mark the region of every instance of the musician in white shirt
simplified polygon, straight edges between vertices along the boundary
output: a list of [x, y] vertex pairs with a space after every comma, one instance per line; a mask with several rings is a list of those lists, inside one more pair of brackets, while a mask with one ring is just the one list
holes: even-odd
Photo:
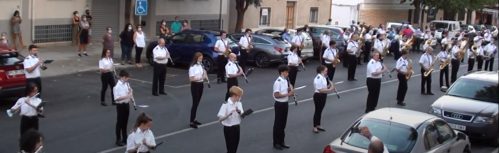
[[223, 103], [217, 115], [218, 119], [224, 127], [223, 129], [224, 133], [225, 141], [226, 145], [227, 153], [236, 153], [237, 151], [240, 138], [240, 125], [241, 121], [244, 116], [242, 116], [244, 112], [243, 107], [241, 101], [243, 94], [243, 89], [236, 86], [234, 86], [229, 89], [230, 96], [227, 101]]
[[151, 150], [155, 150], [156, 148], [156, 143], [155, 138], [153, 133], [150, 129], [153, 122], [153, 119], [148, 115], [143, 112], [137, 117], [137, 118], [135, 123], [127, 139], [126, 147], [126, 151], [129, 153], [150, 153]]
[[457, 79], [457, 74], [460, 67], [460, 62], [458, 58], [458, 55], [460, 51], [460, 49], [458, 41], [455, 40], [454, 39], [452, 48], [450, 49], [451, 57], [451, 66], [452, 64], [451, 73], [451, 84], [453, 84]]
[[332, 85], [328, 77], [327, 76], [328, 72], [328, 68], [326, 66], [320, 65], [319, 65], [316, 70], [317, 74], [318, 73], [313, 82], [314, 84], [315, 94], [314, 92], [313, 98], [315, 109], [313, 117], [313, 131], [314, 133], [318, 133], [320, 131], [325, 131], [325, 130], [321, 125], [321, 118], [322, 112], [325, 106], [327, 97], [327, 93], [334, 90], [334, 85]]
[[476, 44], [479, 46], [478, 49], [478, 54], [476, 58], [477, 66], [477, 70], [480, 71], [481, 71], [483, 66], [484, 60], [484, 52], [486, 51], [484, 51], [487, 44], [486, 42], [481, 42], [481, 44]]
[[328, 71], [327, 75], [329, 79], [333, 80], [336, 68], [336, 65], [333, 65], [333, 62], [337, 59], [339, 63], [339, 56], [339, 52], [337, 48], [336, 47], [336, 42], [334, 41], [330, 41], [329, 44], [329, 46], [325, 51], [322, 57], [328, 70]]
[[242, 67], [240, 67], [236, 60], [237, 60], [237, 58], [236, 54], [232, 53], [230, 53], [228, 62], [225, 67], [226, 74], [227, 80], [227, 89], [226, 94], [224, 100], [225, 102], [230, 96], [230, 88], [233, 86], [238, 86], [238, 82], [237, 77], [242, 76], [244, 72], [242, 71]]
[[[220, 34], [220, 39], [216, 41], [216, 43], [214, 47], [214, 49], [217, 53], [218, 55], [217, 59], [218, 65], [222, 66], [227, 64], [227, 57], [224, 56], [224, 52], [226, 51], [227, 47], [229, 47], [229, 43], [226, 37], [226, 33], [227, 34], [225, 31], [221, 31]], [[219, 84], [223, 82], [224, 83], [226, 83], [225, 74], [225, 69], [223, 68], [218, 68], [217, 71], [217, 83]], [[247, 42], [242, 39], [241, 38], [240, 42], [242, 41]], [[242, 45], [241, 48], [243, 47]]]
[[323, 48], [322, 52], [324, 53], [325, 50], [329, 47], [329, 43], [331, 40], [330, 36], [330, 32], [331, 31], [327, 30], [323, 32], [325, 33], [321, 36], [322, 50]]
[[[475, 62], [476, 55], [475, 54], [473, 51], [472, 45], [470, 45], [467, 50], [468, 60], [468, 68], [467, 70], [468, 72], [473, 70]], [[477, 56], [478, 54], [478, 48], [479, 48], [477, 44], [476, 52], [477, 50]]]
[[203, 58], [203, 54], [199, 52], [196, 52], [192, 61], [190, 65], [189, 72], [189, 81], [191, 82], [191, 86], [192, 104], [190, 115], [190, 127], [197, 129], [199, 124], [200, 125], [202, 124], [196, 120], [196, 114], [201, 98], [203, 94], [204, 86], [204, 80], [207, 79], [207, 73], [202, 62]]
[[[440, 89], [445, 92], [448, 87], [450, 87], [449, 84], [449, 65], [450, 63], [443, 68], [444, 69], [440, 69], [440, 73], [439, 78]], [[449, 52], [449, 50], [441, 50], [437, 56], [439, 59], [440, 65], [444, 64], [444, 63], [450, 59], [452, 55]], [[444, 84], [444, 78], [445, 80], [445, 87]]]
[[[291, 44], [294, 46], [298, 46], [296, 47], [302, 46], [300, 45], [304, 44], [304, 39], [305, 39], [302, 34], [302, 30], [298, 30], [297, 33], [298, 34], [294, 37], [293, 38]], [[300, 57], [301, 59], [301, 51], [298, 47], [297, 54], [299, 58]]]
[[443, 36], [444, 37], [441, 41], [441, 48], [446, 48], [447, 44], [448, 43], [450, 43], [447, 41], [452, 41], [450, 35], [446, 33], [444, 33]]
[[27, 95], [28, 96], [19, 98], [15, 104], [15, 105], [10, 108], [11, 113], [12, 112], [19, 112], [21, 117], [20, 130], [20, 134], [21, 136], [25, 133], [30, 129], [38, 130], [39, 128], [39, 121], [38, 114], [42, 112], [43, 110], [42, 104], [41, 106], [42, 101], [41, 99], [36, 97], [38, 95], [39, 91], [37, 86], [35, 83], [29, 82], [26, 86]]
[[[383, 55], [384, 50], [387, 49], [388, 49], [389, 45], [384, 42], [385, 37], [384, 33], [379, 33], [376, 38], [374, 44], [373, 48], [374, 50], [372, 51], [377, 52], [381, 55]], [[383, 58], [385, 57], [381, 56], [380, 61], [383, 62]]]
[[241, 68], [242, 68], [244, 74], [247, 71], [246, 66], [248, 55], [251, 50], [250, 48], [249, 50], [250, 45], [249, 47], [250, 44], [253, 40], [251, 35], [252, 31], [251, 29], [246, 29], [245, 32], [245, 36], [241, 37], [238, 44], [241, 48], [240, 53], [241, 56], [239, 61], [240, 63]]
[[[364, 42], [363, 54], [364, 57], [363, 62], [366, 63], [369, 61], [370, 55], [372, 51], [373, 45], [373, 38], [374, 38], [373, 34], [373, 30], [369, 30], [364, 36], [365, 41]], [[361, 65], [362, 61], [361, 63], [360, 58], [358, 58], [357, 64]]]
[[26, 78], [26, 82], [32, 82], [36, 84], [38, 88], [38, 93], [39, 91], [38, 97], [42, 98], [41, 97], [42, 89], [42, 84], [40, 74], [40, 69], [44, 70], [47, 68], [43, 66], [43, 64], [44, 60], [42, 58], [38, 58], [37, 55], [37, 48], [39, 48], [35, 45], [31, 45], [27, 48], [29, 48], [29, 55], [24, 59], [23, 63], [24, 69], [24, 73]]
[[369, 62], [367, 66], [367, 78], [366, 82], [368, 90], [368, 94], [367, 98], [366, 107], [365, 113], [368, 113], [374, 110], [375, 110], [376, 107], [378, 103], [380, 91], [382, 74], [387, 71], [387, 70], [386, 66], [379, 61], [380, 59], [380, 55], [377, 51], [373, 54], [373, 58]]
[[474, 37], [473, 41], [475, 45], [480, 46], [481, 46], [482, 42], [484, 38], [483, 39], [483, 34], [479, 32], [476, 33], [478, 34]]
[[484, 36], [484, 40], [489, 42], [492, 41], [492, 35], [490, 31], [490, 30], [487, 29], [485, 32]]
[[278, 150], [283, 150], [283, 148], [289, 148], [289, 146], [285, 144], [285, 131], [288, 115], [288, 104], [289, 96], [294, 96], [294, 90], [289, 85], [288, 77], [289, 75], [289, 67], [285, 65], [281, 65], [277, 68], [280, 75], [276, 80], [273, 85], [273, 97], [275, 101], [274, 106], [275, 115], [273, 129], [273, 147]]
[[109, 85], [111, 92], [111, 100], [113, 105], [115, 105], [115, 102], [113, 96], [113, 89], [115, 85], [115, 81], [114, 77], [118, 74], [114, 74], [115, 72], [113, 60], [110, 55], [111, 51], [107, 49], [103, 49], [101, 56], [101, 58], [99, 61], [99, 70], [101, 73], [101, 84], [102, 82], [101, 93], [100, 98], [102, 107], [103, 106], [108, 106], [105, 102], [105, 97], [106, 91]]
[[32, 129], [31, 129], [27, 131], [26, 132], [26, 133], [22, 135], [19, 141], [20, 153], [42, 153], [43, 145], [43, 141], [44, 137], [42, 133], [36, 130]]
[[357, 41], [358, 40], [358, 36], [357, 34], [353, 34], [351, 38], [351, 41], [348, 42], [347, 49], [346, 49], [348, 54], [347, 57], [349, 62], [348, 67], [348, 72], [347, 77], [348, 81], [357, 81], [357, 79], [355, 79], [355, 74], [357, 66], [357, 58], [356, 54], [361, 51], [360, 48], [360, 47]]
[[410, 52], [403, 50], [405, 51], [401, 51], [402, 57], [397, 60], [395, 70], [398, 72], [397, 77], [399, 81], [399, 83], [397, 91], [397, 98], [396, 98], [398, 106], [399, 105], [403, 106], [407, 105], [404, 103], [405, 98], [408, 88], [407, 80], [406, 75], [407, 75], [410, 64], [407, 59], [408, 57], [408, 53]]
[[[349, 43], [351, 38], [350, 29], [347, 28], [345, 31], [345, 33], [343, 35], [344, 40], [344, 44], [348, 44]], [[342, 58], [343, 67], [348, 68], [349, 61], [348, 58], [349, 60], [348, 54], [347, 56]]]
[[167, 95], [167, 94], [164, 90], [165, 78], [166, 80], [167, 67], [168, 59], [170, 58], [170, 54], [168, 50], [165, 46], [165, 40], [161, 38], [158, 42], [158, 46], [156, 46], [153, 50], [153, 61], [154, 59], [153, 76], [152, 95], [156, 96], [160, 96], [158, 94], [158, 87], [159, 89], [159, 94]]
[[[419, 62], [419, 63], [421, 67], [421, 74], [430, 69], [431, 63], [433, 62], [433, 58], [432, 55], [433, 49], [432, 47], [428, 47], [425, 53], [421, 55]], [[432, 75], [431, 73], [427, 76], [421, 76], [422, 80], [421, 85], [421, 94], [426, 95], [434, 95], [431, 91], [431, 87]]]
[[117, 116], [116, 129], [115, 133], [116, 137], [116, 145], [120, 146], [124, 146], [126, 144], [127, 140], [127, 128], [130, 111], [130, 103], [132, 96], [132, 92], [133, 92], [128, 82], [127, 82], [129, 78], [129, 73], [125, 70], [121, 70], [119, 73], [120, 80], [118, 82], [115, 86], [113, 90], [114, 94], [114, 99], [116, 104]]
[[[484, 53], [485, 62], [484, 69], [485, 71], [490, 70], [488, 71], [493, 71], [493, 67], [494, 61], [495, 53], [497, 53], [497, 48], [493, 42], [488, 42], [488, 43], [485, 48]], [[494, 37], [494, 40], [497, 40], [497, 37]]]
[[290, 67], [289, 76], [289, 80], [291, 84], [292, 85], [294, 86], [296, 81], [298, 70], [298, 66], [301, 64], [303, 64], [301, 58], [300, 59], [297, 53], [298, 48], [297, 46], [293, 46], [290, 48], [291, 52], [287, 57], [288, 65], [289, 69]]

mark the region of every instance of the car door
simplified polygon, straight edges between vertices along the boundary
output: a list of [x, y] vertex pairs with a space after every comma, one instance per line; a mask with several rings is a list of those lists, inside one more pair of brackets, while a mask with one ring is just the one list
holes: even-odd
[[204, 34], [196, 33], [191, 33], [186, 35], [185, 42], [186, 42], [184, 46], [182, 46], [182, 50], [183, 49], [181, 53], [182, 55], [181, 59], [183, 60], [181, 61], [191, 61], [193, 57], [196, 52], [203, 52], [204, 50], [206, 40], [206, 36]]
[[439, 119], [434, 122], [439, 134], [440, 139], [441, 137], [442, 143], [442, 148], [445, 153], [462, 153], [464, 150], [466, 146], [466, 142], [464, 141], [458, 141], [457, 136], [455, 132], [445, 121]]
[[439, 145], [440, 147], [441, 143], [439, 140], [439, 135], [434, 123], [429, 123], [428, 126], [427, 124], [423, 133], [424, 133], [423, 139], [424, 138], [423, 143], [424, 141], [425, 152], [430, 153], [445, 153], [440, 150], [439, 149]]
[[177, 60], [181, 58], [181, 52], [183, 48], [181, 48], [185, 45], [186, 41], [185, 43], [186, 34], [184, 33], [180, 33], [175, 35], [170, 39], [170, 41], [167, 47], [170, 53], [171, 58], [175, 60]]

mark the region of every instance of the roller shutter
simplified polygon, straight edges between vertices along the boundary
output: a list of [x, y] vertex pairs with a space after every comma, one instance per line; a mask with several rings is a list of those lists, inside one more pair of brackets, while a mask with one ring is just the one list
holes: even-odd
[[92, 18], [93, 16], [92, 31], [92, 35], [93, 37], [92, 42], [95, 43], [100, 43], [101, 41], [102, 36], [106, 33], [106, 27], [110, 26], [113, 27], [113, 36], [115, 41], [118, 41], [118, 37], [119, 33], [123, 28], [119, 26], [119, 14], [120, 0], [92, 0], [91, 12]]

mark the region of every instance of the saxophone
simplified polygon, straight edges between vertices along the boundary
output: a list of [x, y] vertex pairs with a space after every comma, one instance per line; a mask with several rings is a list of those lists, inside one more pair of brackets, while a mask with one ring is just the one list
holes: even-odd
[[414, 40], [414, 35], [409, 39], [408, 39], [402, 49], [403, 50], [407, 50], [411, 48], [413, 43], [412, 41]]
[[225, 57], [229, 57], [227, 56], [232, 52], [230, 48], [227, 46], [226, 47], [226, 48], [223, 54]]
[[[332, 63], [332, 67], [335, 67], [340, 61], [338, 52], [335, 52], [337, 53], [335, 54], [335, 58]], [[338, 49], [339, 48], [335, 48], [336, 50], [337, 51], [338, 51]]]
[[471, 51], [472, 49], [473, 57], [476, 58], [478, 54], [478, 46], [477, 45], [473, 45]]
[[413, 72], [414, 73], [412, 69], [412, 61], [413, 60], [409, 59], [409, 63], [407, 68], [408, 68], [407, 72], [405, 78], [406, 76], [406, 80], [409, 80], [412, 76]]
[[458, 57], [459, 61], [463, 59], [466, 51], [467, 40], [463, 40], [465, 41], [462, 41], [460, 45], [460, 49], [458, 53]]
[[387, 46], [383, 49], [382, 56], [383, 58], [386, 57], [387, 54], [390, 54], [389, 47], [390, 42], [385, 40], [381, 41], [380, 43], [386, 42], [385, 43], [384, 47], [385, 46]]
[[447, 57], [445, 61], [440, 63], [440, 66], [439, 67], [441, 71], [443, 69], [450, 64], [451, 58], [452, 57]]
[[304, 48], [304, 41], [302, 39], [300, 46], [298, 47], [300, 51], [301, 50]]
[[364, 34], [366, 30], [363, 26], [359, 37], [357, 41], [358, 43], [358, 51], [356, 52], [356, 56], [359, 57], [361, 52], [361, 47], [362, 47], [365, 40], [364, 38]]
[[439, 58], [437, 56], [433, 57], [435, 58], [433, 62], [431, 64], [429, 69], [424, 72], [423, 76], [426, 77], [434, 71], [434, 68], [433, 67], [435, 63]]

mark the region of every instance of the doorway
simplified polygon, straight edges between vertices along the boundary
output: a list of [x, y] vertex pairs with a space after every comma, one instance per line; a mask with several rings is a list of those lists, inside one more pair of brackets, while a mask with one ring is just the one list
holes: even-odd
[[295, 6], [296, 2], [290, 1], [287, 2], [286, 17], [286, 28], [291, 29], [289, 28], [293, 29], [295, 24]]

